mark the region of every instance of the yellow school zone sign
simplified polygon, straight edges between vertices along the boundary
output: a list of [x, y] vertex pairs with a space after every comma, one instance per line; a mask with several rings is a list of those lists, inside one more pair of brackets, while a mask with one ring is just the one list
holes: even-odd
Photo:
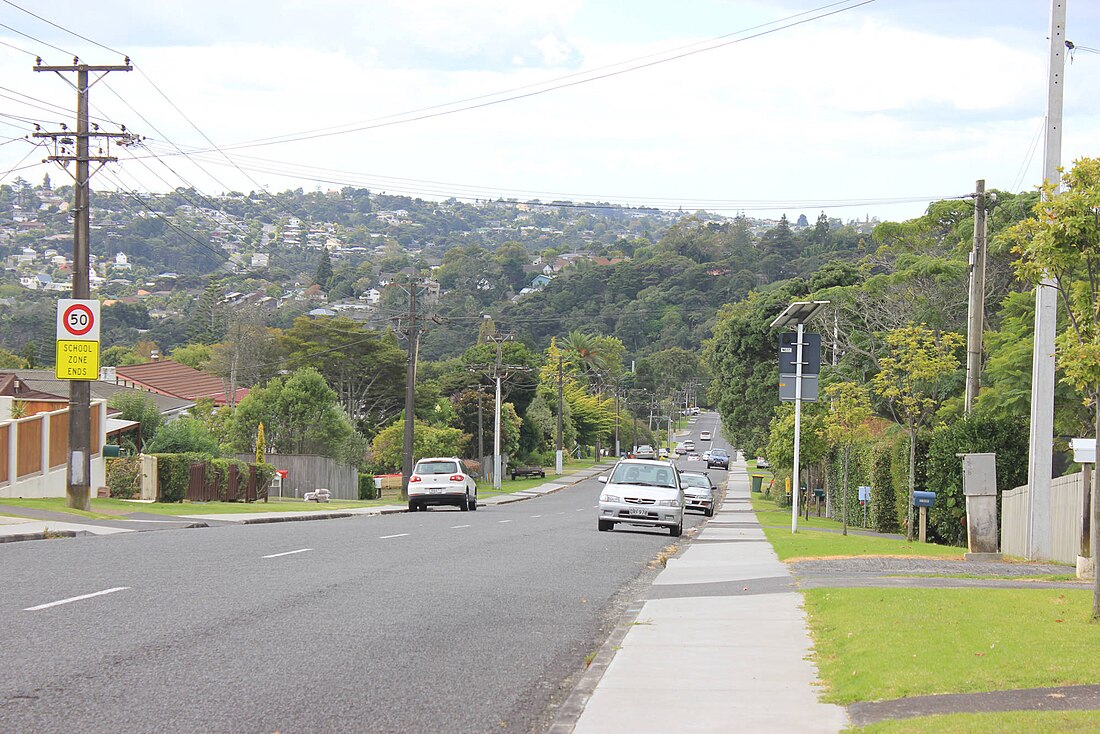
[[55, 375], [57, 379], [72, 380], [97, 380], [99, 375], [100, 345], [99, 341], [71, 340], [57, 340], [56, 345], [56, 370]]

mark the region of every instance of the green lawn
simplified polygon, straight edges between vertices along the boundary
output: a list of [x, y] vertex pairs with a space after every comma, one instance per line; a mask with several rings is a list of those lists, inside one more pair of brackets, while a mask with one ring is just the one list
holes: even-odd
[[1100, 624], [1090, 624], [1091, 596], [1089, 590], [1029, 589], [887, 589], [829, 588], [804, 591], [819, 673], [826, 687], [824, 699], [839, 704], [942, 693], [958, 693], [1096, 683], [1100, 677]]
[[889, 721], [849, 730], [863, 734], [1033, 734], [1037, 732], [1058, 732], [1062, 734], [1084, 734], [1100, 731], [1100, 711], [1022, 711], [1014, 712], [942, 715]]
[[[756, 495], [751, 500], [753, 509], [764, 530], [766, 536], [781, 560], [785, 561], [795, 558], [809, 558], [853, 556], [921, 556], [961, 558], [965, 550], [957, 547], [914, 542], [910, 543], [903, 538], [885, 538], [851, 533], [846, 536], [833, 532], [820, 532], [824, 529], [838, 530], [843, 526], [838, 522], [824, 517], [818, 518], [812, 511], [809, 519], [800, 516], [797, 534], [790, 533], [791, 516], [790, 509], [777, 508], [774, 502]], [[859, 530], [857, 526], [849, 525], [850, 531]]]

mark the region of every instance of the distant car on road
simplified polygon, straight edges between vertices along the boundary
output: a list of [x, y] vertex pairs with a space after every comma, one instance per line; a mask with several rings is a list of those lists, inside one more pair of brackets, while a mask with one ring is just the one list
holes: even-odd
[[706, 430], [702, 430], [700, 434], [700, 440], [705, 441], [710, 441], [712, 438], [711, 432]]
[[410, 512], [423, 511], [434, 505], [456, 505], [463, 511], [477, 510], [476, 482], [466, 471], [463, 463], [460, 459], [452, 457], [420, 459], [415, 466], [408, 485], [408, 508]]
[[655, 527], [667, 527], [673, 537], [680, 537], [683, 531], [684, 496], [679, 479], [679, 473], [672, 462], [634, 459], [620, 460], [610, 474], [598, 477], [598, 481], [604, 484], [599, 498], [598, 511], [598, 531], [611, 531], [616, 523]]
[[654, 460], [658, 458], [657, 453], [651, 445], [639, 445], [636, 450], [633, 458]]
[[681, 455], [689, 453], [695, 451], [695, 444], [691, 439], [687, 439], [679, 444], [676, 449], [676, 453]]
[[763, 457], [756, 457], [756, 468], [770, 468], [770, 463]]
[[707, 463], [707, 468], [719, 467], [728, 470], [729, 466], [730, 456], [728, 452], [724, 449], [712, 449], [708, 458], [706, 459]]

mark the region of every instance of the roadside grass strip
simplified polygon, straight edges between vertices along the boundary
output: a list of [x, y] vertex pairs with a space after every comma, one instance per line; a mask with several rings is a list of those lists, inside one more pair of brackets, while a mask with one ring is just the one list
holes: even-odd
[[788, 528], [774, 528], [764, 527], [763, 531], [767, 539], [772, 545], [781, 561], [797, 559], [849, 557], [859, 556], [932, 557], [962, 559], [964, 549], [952, 546], [943, 546], [929, 543], [909, 542], [905, 540], [853, 534], [846, 536], [835, 533], [801, 529], [793, 535]]
[[886, 721], [848, 730], [862, 734], [1034, 734], [1038, 732], [1058, 732], [1062, 734], [1091, 734], [1100, 730], [1100, 711], [1016, 711], [1008, 712], [939, 715]]
[[826, 689], [822, 700], [840, 704], [946, 693], [964, 693], [1098, 683], [1100, 679], [1100, 625], [1090, 623], [1091, 592], [1073, 589], [926, 589], [826, 588], [803, 591], [815, 648], [814, 657]]
[[334, 511], [358, 508], [364, 508], [392, 504], [392, 500], [335, 500], [325, 503], [319, 503], [280, 498], [267, 502], [206, 502], [156, 503], [134, 502], [105, 498], [91, 498], [92, 513], [86, 512], [67, 507], [65, 498], [13, 499], [0, 499], [1, 504], [65, 513], [98, 519], [116, 519], [128, 513], [144, 513], [168, 515], [217, 514], [280, 512]]

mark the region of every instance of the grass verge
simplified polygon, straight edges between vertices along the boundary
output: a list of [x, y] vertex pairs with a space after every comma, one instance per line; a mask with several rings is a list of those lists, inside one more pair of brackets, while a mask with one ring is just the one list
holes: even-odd
[[[808, 519], [799, 519], [799, 532], [793, 535], [790, 531], [790, 510], [778, 508], [773, 501], [755, 495], [751, 500], [753, 509], [763, 528], [766, 537], [773, 546], [781, 561], [796, 559], [853, 556], [910, 556], [952, 558], [962, 559], [964, 552], [962, 548], [925, 543], [909, 542], [900, 537], [896, 538], [851, 534], [845, 536], [835, 532], [822, 532], [829, 530], [839, 530], [842, 526], [838, 521], [812, 516]], [[852, 531], [860, 529], [850, 525], [848, 529]]]
[[962, 559], [964, 549], [927, 543], [908, 542], [904, 539], [896, 539], [852, 534], [845, 536], [839, 534], [804, 529], [793, 535], [788, 528], [765, 528], [763, 532], [781, 560], [867, 556], [908, 556]]
[[829, 588], [804, 591], [819, 673], [827, 688], [823, 699], [838, 704], [942, 693], [958, 693], [1096, 683], [1100, 644], [1100, 625], [1090, 624], [1091, 594], [1087, 590], [1037, 589], [893, 589]]
[[36, 498], [32, 499], [3, 499], [0, 503], [9, 505], [50, 511], [97, 519], [116, 519], [131, 513], [146, 513], [168, 515], [218, 514], [299, 511], [334, 511], [383, 505], [389, 502], [381, 500], [359, 501], [334, 500], [327, 503], [316, 503], [284, 498], [268, 502], [246, 503], [215, 502], [203, 503], [139, 503], [107, 498], [93, 498], [91, 502], [92, 512], [86, 512], [66, 507], [64, 498]]
[[1018, 711], [990, 713], [941, 715], [880, 722], [875, 724], [849, 730], [863, 734], [1033, 734], [1037, 732], [1059, 732], [1063, 734], [1084, 734], [1100, 731], [1100, 711]]

